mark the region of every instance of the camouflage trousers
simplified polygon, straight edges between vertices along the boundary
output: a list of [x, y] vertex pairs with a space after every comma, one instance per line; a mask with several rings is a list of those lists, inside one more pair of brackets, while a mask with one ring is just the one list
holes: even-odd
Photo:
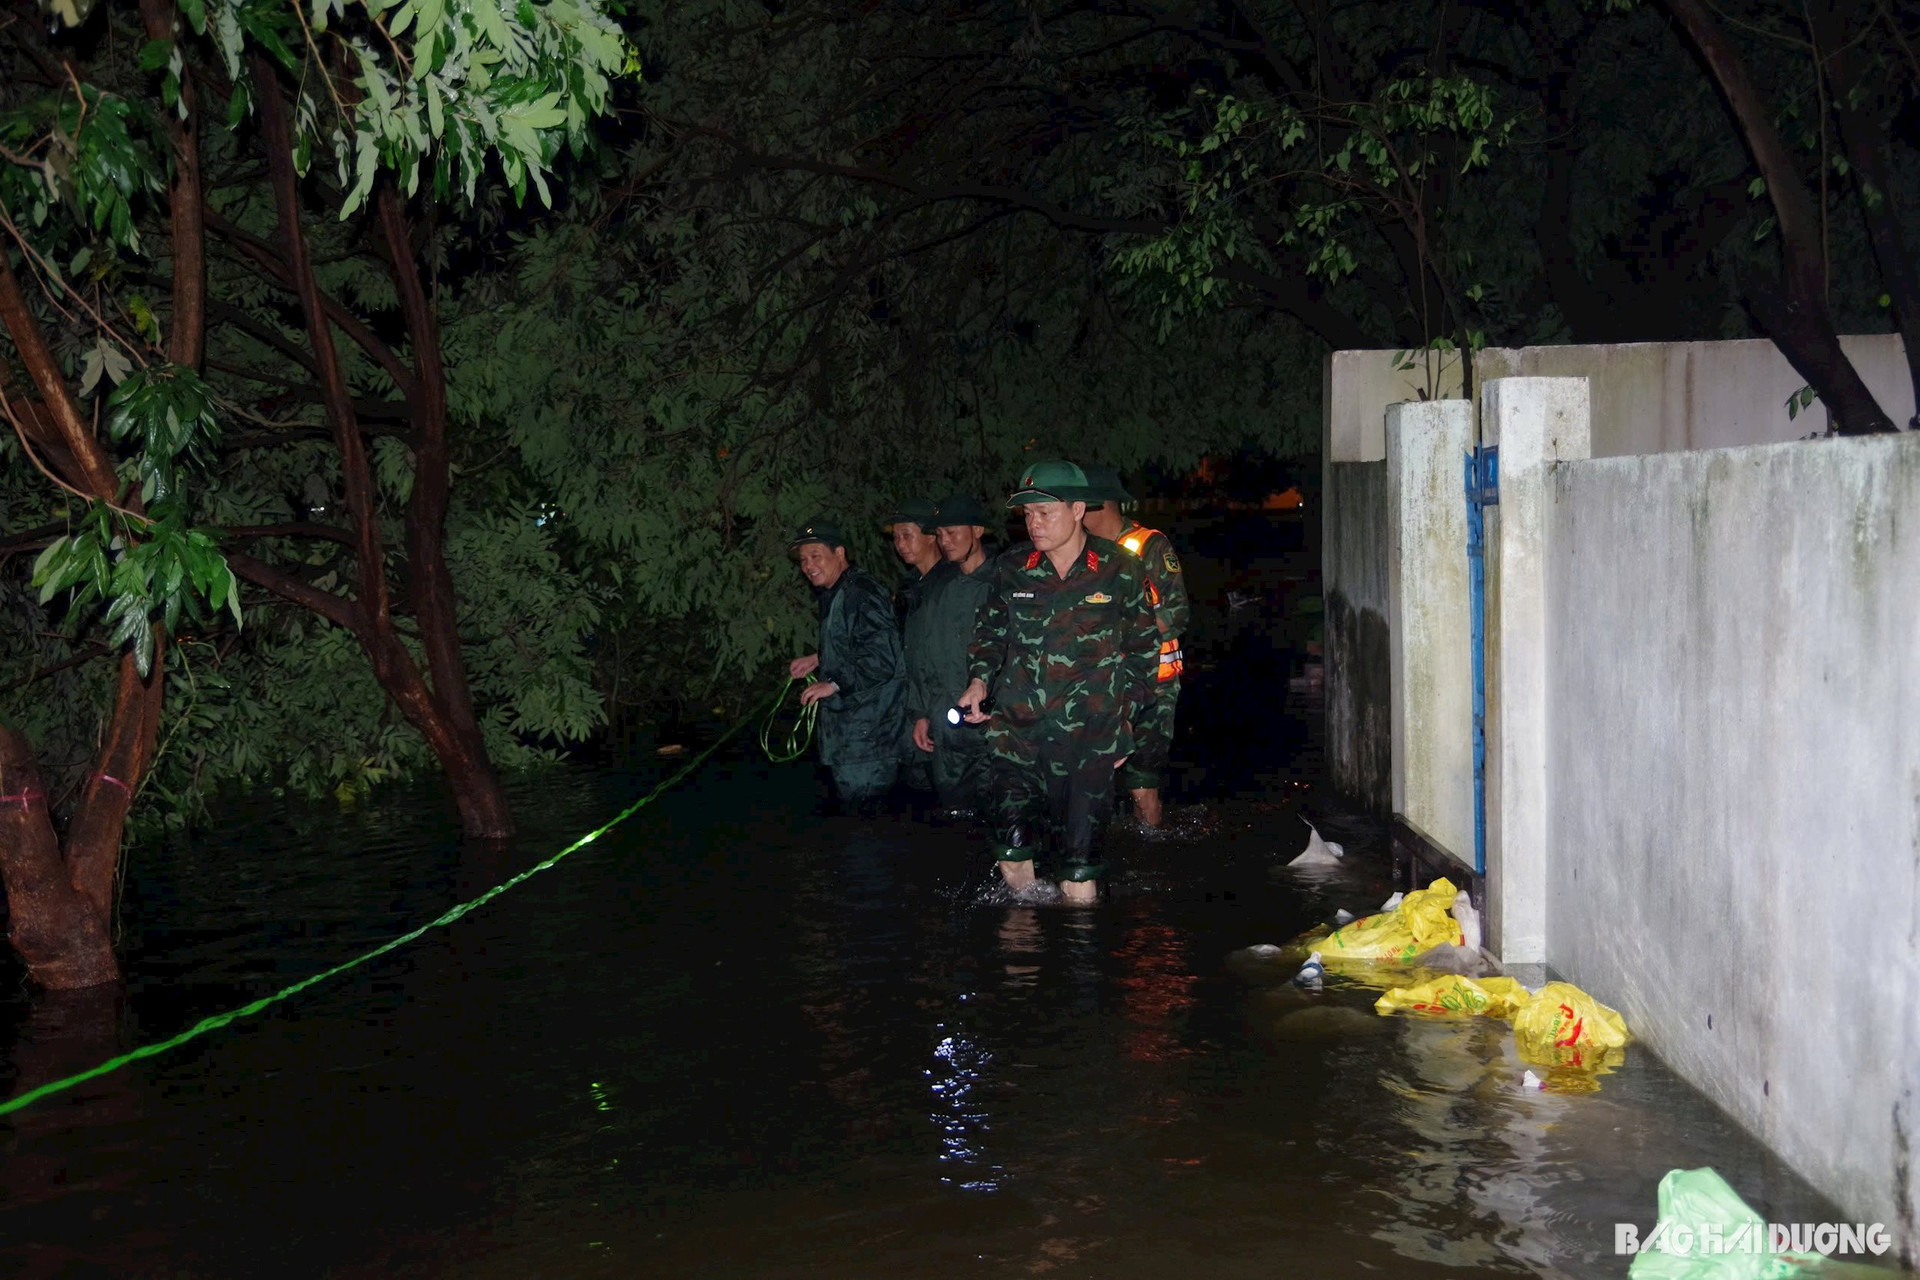
[[995, 840], [995, 858], [1000, 861], [1028, 861], [1045, 849], [1054, 854], [1054, 878], [1072, 881], [1097, 880], [1106, 870], [1099, 860], [1100, 844], [1113, 809], [1115, 783], [1114, 754], [1089, 752], [1075, 739], [1007, 733], [996, 737], [989, 767], [988, 785]]
[[1119, 785], [1126, 790], [1150, 789], [1159, 790], [1164, 786], [1175, 728], [1176, 706], [1180, 691], [1180, 680], [1176, 678], [1157, 685], [1157, 698], [1153, 705], [1138, 713], [1134, 726], [1135, 746], [1126, 763], [1120, 771]]

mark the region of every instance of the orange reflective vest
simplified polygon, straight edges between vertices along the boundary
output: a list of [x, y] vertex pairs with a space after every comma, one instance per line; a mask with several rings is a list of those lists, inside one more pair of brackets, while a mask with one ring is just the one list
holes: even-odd
[[[1163, 640], [1159, 651], [1158, 682], [1166, 682], [1179, 678], [1184, 670], [1183, 652], [1178, 638], [1169, 637]], [[1120, 545], [1144, 562], [1144, 545], [1158, 531], [1138, 526], [1120, 539]], [[1146, 581], [1149, 602], [1157, 609], [1160, 603], [1160, 592], [1149, 574]]]

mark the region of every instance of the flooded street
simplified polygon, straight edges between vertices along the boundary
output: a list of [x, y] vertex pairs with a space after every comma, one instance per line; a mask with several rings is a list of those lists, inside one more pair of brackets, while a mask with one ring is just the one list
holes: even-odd
[[[869, 824], [817, 816], [811, 771], [725, 756], [616, 832], [456, 924], [280, 1007], [0, 1121], [0, 1274], [24, 1277], [1139, 1276], [1265, 1277], [1366, 1272], [1397, 1276], [1624, 1276], [1611, 1224], [1652, 1225], [1657, 1181], [1668, 1169], [1713, 1164], [1767, 1219], [1820, 1221], [1841, 1216], [1640, 1048], [1591, 1095], [1528, 1092], [1503, 1024], [1377, 1018], [1371, 989], [1338, 981], [1307, 996], [1234, 952], [1287, 938], [1338, 909], [1371, 910], [1390, 892], [1378, 829], [1314, 807], [1316, 819], [1354, 854], [1331, 879], [1305, 885], [1282, 866], [1306, 839], [1294, 807], [1313, 800], [1313, 753], [1304, 749], [1204, 804], [1180, 807], [1169, 836], [1117, 835], [1114, 892], [1096, 911], [1013, 905], [992, 888], [977, 837], [898, 816]], [[53, 1013], [17, 997], [0, 1029], [7, 1092], [156, 1038], [360, 951], [550, 853], [652, 785], [650, 778], [573, 769], [521, 784], [522, 834], [509, 852], [464, 853], [439, 807], [398, 793], [370, 812], [296, 816], [265, 803], [189, 843], [134, 859], [127, 892], [129, 992], [118, 1004]], [[1300, 742], [1307, 712], [1275, 730]]]

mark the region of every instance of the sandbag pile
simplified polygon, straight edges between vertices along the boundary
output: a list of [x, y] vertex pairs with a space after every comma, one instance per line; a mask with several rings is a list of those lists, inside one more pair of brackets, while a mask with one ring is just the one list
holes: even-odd
[[[1512, 1023], [1518, 1055], [1527, 1062], [1575, 1072], [1603, 1072], [1617, 1063], [1631, 1037], [1622, 1015], [1571, 983], [1550, 982], [1536, 992], [1511, 977], [1443, 973], [1403, 986], [1390, 987], [1375, 1003], [1376, 1013], [1452, 1017], [1491, 1017]], [[1425, 888], [1398, 895], [1382, 911], [1331, 929], [1321, 927], [1301, 936], [1294, 945], [1313, 949], [1315, 962], [1353, 973], [1342, 961], [1418, 966], [1420, 957], [1436, 948], [1459, 948], [1464, 937], [1454, 910], [1459, 890], [1442, 877]]]

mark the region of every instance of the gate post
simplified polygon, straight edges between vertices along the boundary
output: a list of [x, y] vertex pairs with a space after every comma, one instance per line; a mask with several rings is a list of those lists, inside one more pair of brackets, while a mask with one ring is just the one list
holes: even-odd
[[1471, 732], [1471, 654], [1466, 512], [1461, 485], [1462, 460], [1472, 452], [1472, 404], [1466, 400], [1403, 402], [1386, 410], [1388, 555], [1387, 587], [1390, 672], [1391, 788], [1396, 864], [1411, 875], [1407, 888], [1440, 871], [1463, 880], [1474, 870], [1473, 770]]
[[1547, 963], [1546, 900], [1551, 780], [1547, 761], [1548, 655], [1553, 638], [1548, 632], [1547, 480], [1551, 464], [1590, 457], [1589, 389], [1586, 378], [1504, 378], [1485, 382], [1481, 395], [1483, 440], [1499, 448], [1500, 505], [1487, 508], [1487, 879], [1489, 948], [1507, 964]]

